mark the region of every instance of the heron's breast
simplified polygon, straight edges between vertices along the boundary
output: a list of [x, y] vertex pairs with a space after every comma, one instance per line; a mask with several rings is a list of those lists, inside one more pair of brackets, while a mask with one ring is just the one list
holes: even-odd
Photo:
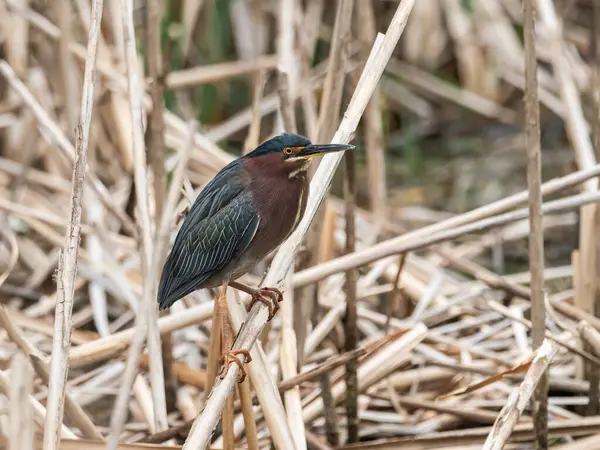
[[300, 174], [291, 180], [287, 176], [281, 177], [264, 178], [261, 183], [255, 183], [252, 190], [253, 197], [260, 219], [259, 225], [252, 246], [257, 246], [261, 254], [267, 254], [278, 246], [298, 225], [306, 209], [308, 190], [305, 174]]

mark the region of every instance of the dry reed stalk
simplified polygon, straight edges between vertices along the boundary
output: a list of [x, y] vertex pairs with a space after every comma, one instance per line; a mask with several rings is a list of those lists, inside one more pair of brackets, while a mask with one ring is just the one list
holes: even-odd
[[[357, 191], [356, 179], [355, 156], [352, 152], [345, 154], [345, 182], [344, 186], [345, 206], [345, 230], [346, 234], [345, 253], [353, 253], [356, 248], [356, 230], [355, 219], [356, 195]], [[350, 352], [356, 349], [358, 344], [357, 311], [357, 281], [358, 275], [356, 270], [352, 269], [345, 273], [345, 281], [344, 288], [346, 299], [346, 309], [344, 319], [344, 333], [345, 337], [344, 350]], [[346, 398], [346, 411], [348, 436], [347, 443], [359, 442], [358, 396], [357, 361], [354, 359], [349, 361], [346, 366], [345, 379], [347, 393]]]
[[344, 353], [332, 358], [328, 359], [314, 368], [298, 374], [291, 378], [282, 381], [278, 384], [278, 388], [282, 393], [306, 381], [309, 381], [324, 373], [332, 371], [338, 367], [346, 364], [349, 360], [358, 358], [368, 353], [367, 348], [359, 348], [351, 352]]
[[[297, 374], [298, 359], [296, 337], [294, 330], [294, 293], [291, 283], [292, 267], [286, 278], [286, 285], [284, 291], [284, 298], [281, 309], [282, 322], [281, 331], [280, 361], [282, 381], [285, 381], [294, 378]], [[295, 387], [288, 390], [283, 394], [287, 417], [291, 432], [294, 439], [294, 446], [296, 450], [307, 450], [304, 422], [302, 420], [302, 412], [301, 397], [299, 388]]]
[[[33, 395], [29, 395], [27, 400], [33, 412], [33, 420], [40, 430], [43, 430], [47, 414], [47, 410]], [[7, 397], [10, 397], [11, 389], [11, 380], [5, 371], [0, 371], [0, 392]], [[69, 428], [67, 428], [64, 424], [60, 423], [59, 433], [61, 434], [61, 438], [79, 439]]]
[[[249, 107], [231, 117], [225, 121], [207, 131], [205, 137], [212, 142], [217, 142], [228, 137], [247, 126], [253, 121], [252, 108]], [[299, 91], [297, 95], [304, 93], [304, 95], [310, 95], [314, 89], [318, 88], [322, 85], [325, 71], [324, 68], [329, 60], [325, 60], [313, 69], [312, 74], [308, 79], [304, 80], [303, 84], [299, 86]], [[276, 93], [265, 96], [260, 105], [260, 114], [264, 116], [268, 114], [276, 111], [279, 106], [279, 96]], [[353, 70], [356, 65], [349, 63], [346, 72]]]
[[[28, 341], [24, 333], [17, 326], [14, 322], [11, 316], [4, 306], [0, 306], [0, 324], [10, 338], [30, 360], [35, 371], [44, 384], [48, 384], [50, 369], [48, 364], [44, 361], [45, 355], [35, 347], [32, 343]], [[65, 390], [65, 401], [64, 406], [66, 414], [80, 430], [84, 437], [103, 440], [103, 436], [85, 412], [73, 398], [69, 392]]]
[[[530, 227], [529, 244], [529, 261], [531, 277], [531, 304], [533, 329], [532, 334], [532, 343], [534, 351], [544, 343], [546, 330], [546, 320], [544, 284], [544, 242], [542, 217], [541, 164], [540, 118], [538, 97], [537, 66], [535, 43], [535, 5], [534, 0], [525, 0], [523, 5], [525, 57], [525, 129], [527, 153], [527, 180], [529, 196], [529, 223]], [[547, 378], [542, 372], [542, 377], [536, 387], [533, 400], [533, 410], [537, 449], [546, 449], [548, 445], [547, 439], [548, 433], [547, 427], [548, 415], [548, 387]]]
[[[593, 214], [593, 219], [589, 220], [586, 230], [588, 234], [585, 238], [581, 235], [581, 239], [585, 239], [586, 245], [591, 246], [591, 251], [588, 250], [588, 260], [590, 264], [586, 272], [586, 279], [589, 285], [588, 291], [591, 298], [592, 312], [595, 316], [600, 316], [600, 284], [597, 279], [600, 268], [600, 242], [597, 236], [600, 225], [600, 208], [596, 204], [589, 213], [587, 209], [581, 212], [585, 214]], [[592, 27], [591, 52], [593, 56], [592, 73], [593, 110], [595, 115], [592, 125], [592, 130], [594, 138], [594, 145], [597, 153], [600, 148], [600, 23], [600, 6], [597, 2], [593, 4], [592, 19]], [[587, 371], [587, 379], [590, 383], [589, 399], [586, 411], [588, 415], [596, 415], [600, 413], [600, 367], [586, 365]], [[585, 226], [581, 222], [581, 227]], [[588, 341], [588, 346], [592, 345]], [[580, 220], [584, 219], [583, 215]]]
[[593, 351], [596, 355], [600, 356], [600, 333], [588, 323], [584, 320], [579, 322], [577, 329], [579, 333], [583, 340], [589, 344]]
[[[100, 450], [104, 449], [104, 445], [101, 441], [87, 440], [75, 440], [71, 438], [69, 439], [64, 439], [61, 445], [61, 450]], [[121, 443], [118, 450], [157, 450], [157, 448], [161, 450], [181, 450], [182, 446], [168, 445], [157, 446], [152, 444], [132, 443]]]
[[17, 352], [13, 357], [11, 363], [11, 374], [13, 381], [11, 388], [9, 409], [10, 427], [9, 450], [34, 450], [34, 431], [33, 427], [34, 423], [30, 404], [28, 400], [33, 390], [33, 372], [26, 356], [21, 352]]
[[204, 391], [204, 401], [206, 401], [214, 385], [219, 370], [221, 353], [220, 325], [216, 314], [214, 314], [211, 323], [210, 337], [209, 338], [208, 359], [206, 372], [207, 382]]
[[247, 136], [244, 142], [244, 154], [247, 154], [259, 145], [261, 124], [260, 103], [263, 97], [266, 80], [266, 70], [260, 70], [254, 79], [254, 84], [252, 102], [252, 114], [253, 118], [249, 128]]
[[265, 55], [257, 58], [251, 61], [237, 61], [218, 63], [210, 65], [206, 65], [170, 72], [166, 78], [166, 88], [170, 90], [183, 89], [192, 87], [217, 81], [222, 81], [234, 77], [238, 77], [254, 73], [268, 71], [274, 69], [277, 64], [277, 58], [273, 55]]
[[352, 13], [354, 0], [340, 0], [337, 4], [328, 68], [325, 80], [319, 114], [317, 128], [317, 141], [320, 142], [328, 141], [332, 138], [334, 126], [338, 121], [344, 85], [345, 73], [345, 66], [348, 55], [348, 43], [350, 38]]
[[[412, 0], [401, 2], [392, 20], [385, 37], [378, 37], [359, 83], [346, 113], [332, 142], [344, 143], [349, 141], [367, 104], [400, 37], [413, 4]], [[342, 155], [327, 155], [323, 159], [311, 183], [312, 187], [305, 214], [297, 229], [279, 249], [262, 286], [280, 286], [289, 268], [292, 264], [294, 256], [329, 186], [335, 169], [339, 163]], [[225, 378], [216, 384], [203, 411], [199, 415], [183, 448], [190, 448], [204, 447], [208, 442], [216, 424], [224, 403], [233, 388], [239, 369], [236, 365], [230, 366]], [[260, 349], [254, 349], [253, 345], [265, 324], [268, 313], [265, 306], [255, 305], [248, 316], [234, 344], [233, 349], [247, 348], [258, 355]], [[262, 361], [255, 359], [253, 354], [253, 361], [247, 369], [257, 393], [263, 386], [270, 391], [275, 391], [274, 397], [278, 399], [278, 394]], [[280, 439], [290, 435], [283, 428], [271, 430], [275, 443], [282, 448], [287, 448], [291, 440]], [[269, 407], [264, 409], [266, 416], [273, 413], [275, 420], [277, 411]]]
[[[528, 214], [526, 208], [503, 214], [499, 213], [515, 206], [527, 199], [527, 191], [465, 213], [376, 244], [349, 255], [345, 255], [296, 273], [294, 277], [294, 287], [300, 287], [324, 279], [336, 273], [344, 271], [354, 267], [358, 267], [389, 256], [410, 251], [479, 230], [508, 223], [526, 218]], [[542, 193], [547, 194], [571, 187], [573, 182], [579, 184], [588, 179], [588, 175], [598, 176], [600, 172], [600, 164], [592, 170], [577, 172], [567, 176], [542, 184]], [[597, 202], [597, 197], [593, 194], [569, 197], [563, 200], [548, 202], [542, 205], [542, 212], [546, 214], [572, 208], [580, 207], [585, 204]]]
[[[589, 353], [571, 344], [566, 340], [545, 329], [544, 334], [546, 338], [552, 341], [574, 353], [588, 361], [600, 367], [600, 359]], [[534, 326], [532, 322], [512, 313], [509, 309], [497, 302], [491, 300], [487, 303], [493, 310], [510, 319], [524, 325], [529, 329], [533, 330]]]
[[503, 449], [511, 435], [514, 428], [540, 380], [544, 375], [551, 361], [558, 349], [550, 340], [544, 340], [543, 344], [539, 347], [536, 353], [521, 385], [517, 388], [513, 389], [505, 405], [500, 412], [482, 448], [484, 450], [498, 450]]
[[235, 438], [233, 426], [234, 422], [234, 418], [233, 401], [234, 394], [232, 393], [228, 398], [223, 409], [222, 417], [223, 439], [223, 449], [235, 448]]
[[204, 4], [204, 0], [184, 0], [182, 7], [183, 11], [181, 16], [184, 24], [184, 34], [181, 45], [183, 58], [187, 60], [193, 38], [195, 32], [199, 14]]
[[[152, 108], [149, 114], [146, 135], [148, 165], [152, 176], [154, 199], [154, 229], [158, 231], [164, 208], [166, 188], [165, 163], [165, 143], [164, 94], [165, 87], [164, 72], [165, 72], [160, 37], [160, 25], [162, 17], [162, 8], [157, 0], [150, 0], [146, 6], [146, 34], [148, 46], [147, 57], [148, 70], [149, 74], [150, 96], [152, 103]], [[162, 364], [165, 382], [165, 411], [175, 409], [176, 395], [176, 380], [171, 370], [173, 359], [173, 343], [171, 334], [165, 334], [162, 338]], [[159, 274], [160, 266], [165, 259], [164, 250], [159, 253], [155, 248], [152, 262], [155, 274]], [[160, 314], [164, 316], [169, 314], [168, 310]], [[150, 354], [155, 356], [155, 352], [151, 349]]]
[[[383, 379], [403, 364], [410, 360], [410, 353], [425, 337], [427, 333], [427, 327], [420, 322], [411, 329], [396, 339], [388, 343], [378, 351], [369, 356], [366, 360], [362, 361], [358, 369], [358, 389], [361, 393], [371, 386]], [[320, 415], [323, 409], [323, 400], [319, 398], [304, 407], [303, 412], [303, 417], [305, 422], [310, 422]], [[345, 384], [340, 381], [335, 383], [332, 387], [333, 399], [337, 404], [346, 394]]]
[[64, 404], [68, 367], [68, 354], [71, 343], [71, 325], [75, 279], [77, 275], [78, 252], [81, 226], [83, 191], [86, 174], [88, 147], [93, 108], [95, 80], [94, 78], [103, 5], [103, 0], [97, 0], [92, 3], [91, 25], [89, 29], [87, 57], [85, 64], [81, 103], [80, 119], [76, 132], [75, 163], [73, 168], [69, 223], [66, 233], [64, 248], [59, 257], [57, 277], [57, 296], [54, 325], [54, 334], [52, 342], [52, 356], [48, 384], [48, 398], [46, 404], [47, 413], [45, 420], [43, 450], [54, 450], [59, 448], [64, 410]]
[[[49, 138], [49, 143], [53, 148], [55, 147], [72, 160], [76, 162], [76, 150], [58, 126], [40, 104], [21, 80], [19, 80], [14, 71], [4, 60], [0, 60], [0, 72], [7, 80], [11, 86], [31, 109], [37, 119], [39, 128], [44, 131], [42, 135]], [[116, 216], [132, 235], [136, 235], [137, 231], [131, 220], [120, 208], [110, 196], [106, 188], [93, 172], [89, 172], [86, 179], [108, 209]]]
[[245, 433], [248, 450], [259, 450], [259, 446], [257, 432], [256, 423], [252, 406], [252, 400], [250, 380], [246, 379], [238, 385], [238, 392], [241, 403], [242, 412], [243, 416]]
[[328, 444], [333, 448], [340, 446], [340, 434], [337, 425], [337, 419], [335, 407], [336, 405], [336, 400], [332, 394], [332, 385], [331, 378], [329, 373], [323, 373], [319, 378], [320, 397], [322, 409], [322, 413], [324, 420], [324, 433]]
[[296, 27], [294, 19], [298, 6], [295, 0], [283, 0], [279, 6], [278, 23], [278, 41], [277, 45], [278, 55], [278, 74], [279, 116], [285, 131], [296, 133], [297, 129], [294, 105], [298, 88], [298, 77], [299, 73], [295, 55], [295, 45]]
[[[369, 186], [370, 206], [376, 217], [383, 218], [386, 213], [386, 202], [387, 196], [385, 162], [383, 142], [383, 125], [381, 113], [381, 95], [377, 87], [366, 109], [364, 116], [365, 124], [364, 128], [367, 159], [367, 166], [369, 174]], [[355, 2], [356, 13], [359, 19], [355, 24], [358, 29], [358, 36], [364, 46], [373, 41], [377, 34], [372, 0], [364, 0]]]
[[[109, 336], [88, 342], [72, 349], [69, 355], [69, 363], [72, 368], [79, 367], [84, 365], [112, 358], [126, 350], [130, 346], [135, 335], [136, 326], [113, 334]], [[211, 317], [213, 313], [213, 303], [204, 303], [158, 319], [158, 328], [161, 333], [173, 331], [184, 328], [207, 319]]]
[[[208, 137], [198, 133], [196, 137], [196, 145], [209, 155], [214, 156], [214, 160], [204, 158], [201, 162], [217, 170], [221, 168], [220, 164], [225, 164], [231, 161], [231, 156], [220, 149]], [[38, 13], [30, 9], [15, 7], [15, 12], [22, 15], [43, 33], [53, 39], [59, 39], [61, 34], [60, 29]], [[99, 60], [97, 65], [98, 73], [103, 75], [123, 93], [127, 92], [127, 78], [106, 61]], [[123, 214], [121, 210], [112, 204], [111, 200], [103, 189], [102, 185], [96, 180], [93, 185], [109, 208], [124, 224], [133, 236], [137, 236], [137, 229], [127, 215]], [[169, 111], [165, 111], [165, 120], [167, 127], [167, 132], [172, 132], [183, 137], [186, 133], [185, 122]], [[61, 145], [60, 149], [70, 156], [73, 152], [69, 152], [68, 144], [61, 140], [60, 131], [56, 134], [54, 128], [48, 128], [53, 138]], [[116, 35], [122, 36], [122, 22], [119, 8], [110, 10], [118, 20], [118, 24], [110, 23], [115, 27]], [[72, 43], [70, 47], [72, 51], [78, 58], [85, 60], [86, 54], [85, 47]], [[118, 104], [114, 114], [123, 114], [126, 110], [125, 99], [120, 95], [114, 97]], [[32, 104], [32, 109], [37, 116], [41, 112], [35, 109], [35, 100], [24, 97], [27, 102]], [[151, 106], [149, 97], [144, 96], [144, 102], [146, 106]], [[131, 139], [129, 138], [123, 145], [127, 148], [131, 147]], [[122, 121], [116, 121], [117, 127], [125, 122], [127, 118], [123, 116]], [[114, 43], [118, 47], [122, 46], [122, 37]], [[127, 127], [129, 137], [132, 134], [130, 122]], [[88, 177], [92, 180], [94, 176], [91, 172]], [[20, 95], [26, 95], [17, 88]], [[41, 110], [42, 118], [45, 111]], [[41, 124], [47, 126], [46, 122]]]
[[[596, 160], [589, 134], [589, 127], [583, 114], [580, 98], [571, 69], [567, 64], [569, 60], [567, 56], [565, 44], [562, 37], [563, 31], [552, 0], [537, 0], [540, 18], [551, 47], [551, 60], [555, 75], [559, 86], [561, 97], [565, 107], [565, 120], [566, 130], [573, 147], [578, 165], [580, 169], [590, 168], [596, 164]], [[585, 182], [585, 189], [594, 190], [599, 186], [596, 179]], [[582, 246], [587, 244], [582, 242]]]
[[73, 15], [70, 1], [66, 0], [58, 0], [53, 4], [61, 31], [61, 36], [59, 40], [59, 55], [60, 78], [62, 82], [62, 94], [65, 100], [68, 135], [71, 137], [77, 125], [78, 115], [77, 107], [79, 102], [77, 97], [77, 91], [73, 87], [79, 85], [78, 72], [74, 63], [73, 56], [69, 49], [69, 44], [72, 38], [72, 25]]
[[134, 158], [134, 177], [136, 201], [141, 227], [139, 246], [142, 271], [142, 295], [138, 305], [138, 314], [136, 318], [136, 327], [127, 358], [127, 364], [121, 387], [114, 406], [114, 413], [111, 418], [110, 431], [107, 442], [107, 450], [113, 450], [117, 448], [122, 428], [126, 417], [128, 400], [136, 375], [145, 334], [147, 336], [150, 358], [150, 374], [152, 390], [153, 414], [156, 430], [160, 431], [167, 428], [166, 405], [160, 338], [156, 324], [157, 310], [155, 299], [157, 265], [154, 259], [154, 236], [150, 213], [150, 199], [146, 158], [143, 134], [143, 119], [141, 89], [138, 71], [137, 58], [133, 20], [133, 4], [123, 0], [120, 3], [124, 34], [123, 34], [128, 84], [130, 114], [132, 125], [132, 139]]
[[487, 98], [465, 89], [456, 86], [412, 65], [393, 59], [391, 60], [389, 69], [392, 73], [408, 84], [414, 86], [423, 91], [434, 95], [475, 112], [485, 117], [492, 118], [504, 123], [513, 124], [516, 122], [516, 113], [512, 110], [502, 106], [495, 102]]
[[[318, 142], [330, 141], [334, 132], [334, 124], [338, 122], [345, 78], [345, 67], [348, 56], [348, 42], [350, 37], [352, 18], [353, 0], [340, 0], [337, 5], [327, 71], [321, 101], [316, 130]], [[329, 444], [334, 447], [339, 445], [340, 435], [338, 431], [335, 410], [335, 403], [331, 394], [331, 382], [329, 373], [323, 373], [319, 379], [324, 408], [325, 426], [325, 433]], [[332, 245], [323, 245], [320, 251], [318, 245], [323, 241], [327, 241], [328, 234], [324, 234], [320, 227], [326, 210], [322, 209], [317, 211], [313, 220], [316, 222], [314, 228], [307, 238], [307, 242], [312, 243], [311, 261], [312, 265], [323, 260], [315, 259], [323, 255], [330, 258], [323, 251]], [[316, 299], [316, 292], [304, 291]]]

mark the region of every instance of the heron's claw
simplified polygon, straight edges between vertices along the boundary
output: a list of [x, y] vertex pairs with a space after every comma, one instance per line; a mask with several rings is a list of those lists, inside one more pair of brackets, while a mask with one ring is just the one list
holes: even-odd
[[247, 307], [247, 311], [249, 312], [255, 303], [258, 301], [264, 304], [268, 307], [269, 311], [268, 321], [272, 320], [272, 319], [280, 308], [279, 303], [283, 300], [283, 296], [280, 290], [275, 288], [270, 288], [266, 287], [258, 290], [252, 295], [252, 299]]
[[246, 377], [246, 372], [244, 366], [244, 364], [237, 355], [244, 355], [246, 359], [246, 364], [252, 361], [251, 355], [249, 351], [245, 349], [238, 350], [231, 350], [223, 354], [220, 363], [222, 366], [218, 376], [222, 379], [224, 378], [228, 371], [229, 365], [233, 362], [237, 364], [240, 369], [240, 375], [239, 373], [238, 383], [242, 383]]

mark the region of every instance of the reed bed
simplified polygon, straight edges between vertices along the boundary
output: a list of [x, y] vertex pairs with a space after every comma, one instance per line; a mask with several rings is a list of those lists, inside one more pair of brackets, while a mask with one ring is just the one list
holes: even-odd
[[[600, 133], [600, 7], [595, 1], [525, 0], [475, 0], [334, 0], [185, 0], [170, 2], [0, 0], [0, 447], [11, 449], [271, 449], [527, 449], [536, 446], [568, 450], [600, 448], [600, 292], [597, 236], [600, 232], [597, 153]], [[225, 164], [282, 130], [297, 131], [318, 142], [356, 143], [354, 154], [326, 156], [313, 170], [307, 213], [296, 231], [270, 258], [243, 278], [248, 284], [280, 287], [284, 292], [283, 308], [268, 325], [266, 307], [258, 302], [248, 314], [244, 295], [228, 290], [230, 323], [237, 334], [234, 348], [252, 347], [247, 380], [237, 385], [237, 365], [218, 380], [210, 337], [216, 291], [196, 291], [159, 316], [155, 296], [162, 265], [181, 220], [198, 192]], [[490, 177], [492, 195], [470, 207], [409, 206], [395, 197], [403, 181], [393, 167], [397, 159], [410, 160], [412, 147], [455, 138], [458, 127], [469, 135], [484, 127], [511, 131], [479, 152], [501, 145], [518, 171], [509, 187]], [[561, 129], [560, 147], [547, 150], [546, 130]], [[558, 154], [563, 162], [559, 174], [543, 172]], [[506, 249], [518, 249], [525, 261], [515, 265]], [[454, 184], [470, 187], [466, 167]], [[555, 258], [558, 235], [567, 253]], [[423, 152], [421, 164], [430, 165], [433, 157]]]

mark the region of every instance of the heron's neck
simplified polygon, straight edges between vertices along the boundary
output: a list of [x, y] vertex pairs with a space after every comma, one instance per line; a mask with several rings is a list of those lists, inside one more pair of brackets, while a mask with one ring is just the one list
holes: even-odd
[[295, 161], [288, 161], [284, 162], [285, 169], [288, 174], [288, 178], [293, 179], [299, 177], [299, 176], [304, 177], [307, 171], [310, 164], [310, 161], [306, 159]]

